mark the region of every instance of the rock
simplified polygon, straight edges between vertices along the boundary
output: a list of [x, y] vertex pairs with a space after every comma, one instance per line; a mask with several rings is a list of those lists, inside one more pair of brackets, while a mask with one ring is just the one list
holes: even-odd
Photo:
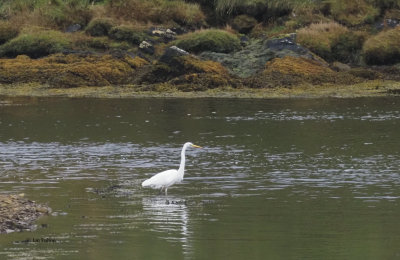
[[267, 62], [275, 58], [283, 58], [287, 56], [300, 57], [318, 61], [322, 66], [328, 66], [327, 63], [307, 49], [301, 46], [296, 43], [296, 34], [290, 34], [280, 38], [278, 38], [259, 40], [254, 40], [252, 41], [240, 51], [228, 54], [211, 52], [203, 52], [199, 57], [212, 60], [219, 62], [227, 68], [228, 68], [231, 74], [244, 78], [250, 77], [263, 69], [266, 63]]
[[388, 18], [390, 19], [385, 19], [382, 21], [375, 24], [375, 29], [379, 31], [380, 31], [386, 28], [394, 28], [398, 26], [400, 26], [400, 19], [396, 19]]
[[242, 36], [238, 39], [240, 40], [240, 45], [243, 47], [247, 45], [248, 45], [249, 41], [249, 38], [246, 36]]
[[145, 53], [152, 55], [153, 55], [155, 50], [154, 46], [150, 43], [146, 41], [142, 41], [139, 46], [139, 50], [140, 49]]
[[79, 24], [75, 24], [68, 26], [66, 30], [64, 31], [67, 33], [71, 33], [76, 32], [82, 29], [82, 26]]
[[340, 62], [335, 61], [334, 63], [333, 61], [332, 68], [336, 71], [348, 71], [352, 68], [348, 65]]
[[159, 27], [154, 27], [150, 29], [150, 35], [154, 36], [158, 36], [158, 37], [162, 38], [165, 43], [169, 42], [176, 39], [176, 37], [177, 33], [170, 29], [167, 29]]
[[39, 204], [29, 200], [25, 199], [21, 196], [17, 195], [0, 195], [0, 233], [9, 233], [19, 231], [28, 230], [32, 230], [36, 228], [36, 227], [33, 223], [37, 218], [43, 215], [48, 214], [52, 211], [48, 206]]
[[164, 53], [159, 60], [159, 61], [167, 64], [171, 64], [171, 63], [175, 57], [185, 56], [190, 54], [184, 50], [179, 48], [176, 46], [172, 46], [168, 48], [167, 48]]

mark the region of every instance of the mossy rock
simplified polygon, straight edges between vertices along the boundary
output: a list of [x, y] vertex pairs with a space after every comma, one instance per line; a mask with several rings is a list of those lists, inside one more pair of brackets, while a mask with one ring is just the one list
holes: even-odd
[[191, 33], [186, 34], [182, 36], [178, 40], [173, 42], [178, 47], [190, 52], [196, 53], [200, 53], [205, 51], [209, 51], [223, 53], [228, 53], [240, 49], [240, 42], [237, 36], [224, 30], [210, 29], [208, 30], [204, 30], [198, 31]]
[[381, 32], [374, 36], [373, 36], [366, 41], [363, 47], [363, 53], [366, 63], [371, 65], [375, 65], [392, 64], [400, 62], [400, 27], [396, 27], [396, 28]]
[[14, 38], [18, 35], [19, 31], [17, 28], [8, 22], [2, 21], [0, 21], [0, 45]]
[[112, 19], [106, 18], [98, 18], [91, 21], [90, 21], [85, 30], [87, 34], [97, 37], [100, 36], [108, 36], [109, 33], [111, 29], [114, 25], [114, 21]]
[[209, 60], [202, 60], [194, 56], [186, 54], [170, 56], [167, 63], [162, 62], [160, 61], [153, 65], [149, 71], [144, 75], [140, 83], [151, 84], [164, 82], [174, 86], [179, 90], [184, 91], [196, 91], [209, 89], [229, 85], [235, 85], [235, 80], [221, 64], [217, 62]]
[[0, 48], [0, 56], [12, 57], [16, 57], [17, 55], [24, 54], [29, 56], [32, 58], [37, 58], [49, 55], [50, 54], [60, 52], [70, 47], [71, 43], [67, 36], [65, 34], [58, 31], [50, 30], [46, 30], [44, 31], [40, 31], [23, 33], [4, 44]]
[[120, 26], [116, 26], [111, 28], [109, 32], [109, 37], [115, 40], [120, 41], [124, 41], [128, 42], [132, 44], [139, 45], [142, 41], [146, 39], [146, 34], [132, 27], [128, 26], [122, 26], [124, 25]]

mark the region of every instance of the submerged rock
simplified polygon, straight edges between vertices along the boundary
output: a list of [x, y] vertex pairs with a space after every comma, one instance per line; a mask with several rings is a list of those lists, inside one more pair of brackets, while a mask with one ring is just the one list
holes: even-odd
[[35, 229], [34, 221], [41, 216], [51, 213], [51, 210], [48, 206], [39, 204], [33, 201], [23, 198], [23, 195], [0, 195], [0, 233], [7, 233], [31, 230]]

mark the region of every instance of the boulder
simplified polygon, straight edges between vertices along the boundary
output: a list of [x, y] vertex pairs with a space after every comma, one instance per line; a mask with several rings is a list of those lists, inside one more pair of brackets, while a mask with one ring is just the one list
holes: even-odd
[[80, 24], [74, 24], [69, 26], [68, 26], [65, 31], [67, 33], [71, 33], [79, 31], [83, 28], [82, 27]]
[[317, 61], [324, 66], [328, 66], [327, 63], [307, 49], [301, 46], [296, 43], [296, 34], [291, 34], [278, 38], [257, 40], [253, 40], [240, 51], [228, 54], [211, 52], [204, 52], [200, 54], [201, 58], [213, 60], [219, 62], [227, 68], [231, 74], [238, 76], [242, 78], [246, 78], [251, 76], [262, 70], [267, 62], [275, 58], [283, 58], [287, 56], [297, 57], [301, 57]]
[[179, 48], [176, 46], [172, 46], [168, 48], [167, 48], [164, 53], [160, 58], [159, 61], [165, 63], [165, 64], [169, 64], [173, 63], [174, 59], [174, 58], [182, 56], [189, 55], [189, 53], [184, 50]]
[[142, 41], [139, 46], [139, 49], [143, 51], [143, 52], [148, 54], [153, 55], [155, 50], [154, 46], [150, 43], [146, 41]]
[[152, 27], [154, 28], [150, 28], [149, 34], [152, 36], [156, 36], [161, 38], [165, 43], [175, 40], [176, 38], [177, 33], [170, 29], [168, 29], [160, 27]]

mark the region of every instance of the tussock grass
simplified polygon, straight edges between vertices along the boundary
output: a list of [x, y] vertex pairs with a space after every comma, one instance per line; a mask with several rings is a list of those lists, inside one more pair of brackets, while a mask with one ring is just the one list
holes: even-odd
[[348, 26], [353, 26], [362, 24], [367, 23], [373, 23], [379, 14], [379, 10], [365, 0], [329, 0], [328, 2], [330, 5], [330, 11], [333, 17], [338, 21]]
[[159, 0], [115, 0], [109, 2], [106, 7], [110, 14], [111, 14], [115, 17], [122, 18], [126, 20], [134, 20], [145, 23], [149, 22], [157, 24], [174, 22], [181, 25], [197, 28], [203, 25], [205, 17], [198, 4], [194, 3], [187, 3], [181, 0], [173, 0], [169, 1]]
[[35, 29], [31, 31], [24, 31], [15, 38], [0, 46], [0, 56], [13, 57], [23, 54], [27, 55], [33, 58], [37, 58], [45, 56], [54, 53], [60, 52], [69, 47], [71, 43], [67, 36], [59, 31], [49, 30], [41, 30]]
[[223, 53], [227, 53], [231, 52], [240, 48], [239, 40], [236, 35], [226, 31], [222, 30], [212, 29], [202, 30], [186, 34], [181, 37], [176, 41], [172, 43], [183, 49], [191, 52], [198, 53], [205, 51], [219, 52]]
[[338, 60], [344, 62], [353, 62], [356, 54], [361, 48], [366, 36], [365, 33], [351, 31], [346, 27], [335, 22], [329, 22], [327, 23], [316, 23], [304, 28], [298, 30], [297, 41], [302, 45], [308, 48], [320, 56], [329, 61]]
[[400, 62], [400, 27], [396, 27], [396, 28], [381, 32], [374, 36], [369, 38], [365, 43], [363, 47], [363, 52], [365, 60], [368, 64], [390, 64]]

